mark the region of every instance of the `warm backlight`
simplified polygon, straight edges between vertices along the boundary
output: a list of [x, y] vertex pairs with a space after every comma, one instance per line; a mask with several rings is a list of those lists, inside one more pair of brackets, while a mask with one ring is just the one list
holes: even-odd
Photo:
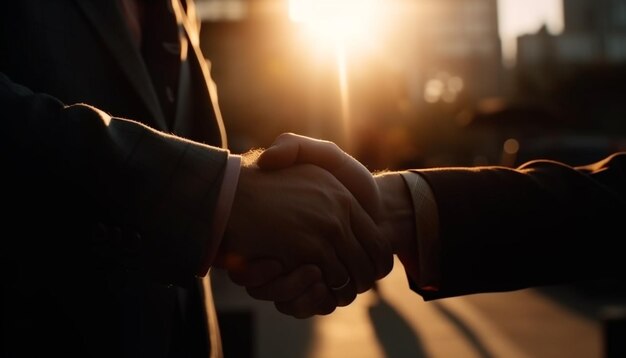
[[345, 41], [348, 40], [362, 40], [370, 36], [374, 25], [376, 21], [375, 16], [380, 7], [380, 0], [289, 0], [289, 14], [292, 21], [300, 23], [306, 26], [313, 35], [322, 39], [328, 39]]

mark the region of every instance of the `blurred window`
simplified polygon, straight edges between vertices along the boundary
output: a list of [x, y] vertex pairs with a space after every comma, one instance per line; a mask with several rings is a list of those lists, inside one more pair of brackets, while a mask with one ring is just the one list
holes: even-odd
[[545, 42], [544, 38], [535, 36], [524, 36], [519, 39], [519, 46], [520, 48], [518, 54], [520, 63], [529, 65], [541, 63], [541, 61], [546, 57], [545, 45], [544, 47]]
[[613, 24], [615, 28], [622, 29], [626, 28], [626, 1], [622, 0], [617, 0], [614, 4], [612, 11], [613, 20]]
[[468, 0], [464, 3], [465, 7], [466, 15], [472, 18], [472, 20], [481, 19], [485, 18], [489, 12], [490, 8], [488, 4], [487, 4], [485, 0]]
[[620, 35], [614, 35], [609, 37], [607, 41], [607, 55], [610, 60], [614, 62], [621, 62], [626, 60], [626, 35], [618, 34]]
[[565, 62], [576, 63], [580, 62], [587, 63], [593, 60], [599, 56], [596, 49], [596, 43], [594, 40], [593, 36], [586, 34], [571, 34], [562, 36], [556, 43], [557, 54], [559, 59]]

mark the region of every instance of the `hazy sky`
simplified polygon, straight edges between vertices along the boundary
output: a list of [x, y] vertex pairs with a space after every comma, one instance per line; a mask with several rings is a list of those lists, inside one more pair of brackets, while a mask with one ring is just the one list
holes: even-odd
[[535, 33], [545, 22], [548, 26], [548, 28], [552, 33], [557, 33], [561, 31], [563, 27], [562, 12], [562, 0], [499, 0], [500, 24], [500, 32], [502, 37], [504, 54], [507, 62], [511, 60], [515, 53], [515, 37], [527, 33]]

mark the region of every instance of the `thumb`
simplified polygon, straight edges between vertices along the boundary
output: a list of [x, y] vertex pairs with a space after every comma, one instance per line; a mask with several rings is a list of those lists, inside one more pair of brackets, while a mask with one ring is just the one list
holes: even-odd
[[286, 133], [280, 135], [269, 148], [268, 148], [261, 153], [257, 160], [257, 164], [260, 169], [270, 170], [274, 170], [286, 168], [295, 165], [298, 161], [300, 142], [299, 137], [302, 137], [291, 133]]
[[312, 164], [327, 170], [347, 188], [369, 215], [376, 219], [380, 211], [380, 197], [378, 187], [370, 172], [364, 165], [342, 150], [333, 142], [316, 139], [291, 133], [284, 133], [279, 136], [272, 145], [259, 156], [257, 164], [262, 169], [279, 169], [298, 164]]
[[350, 159], [355, 162], [369, 173], [365, 167], [341, 149], [333, 142], [317, 139], [292, 133], [282, 133], [274, 142], [271, 147], [265, 150], [258, 158], [258, 164], [261, 169], [282, 169], [297, 164], [312, 164], [320, 167], [334, 174], [341, 167], [345, 166]]

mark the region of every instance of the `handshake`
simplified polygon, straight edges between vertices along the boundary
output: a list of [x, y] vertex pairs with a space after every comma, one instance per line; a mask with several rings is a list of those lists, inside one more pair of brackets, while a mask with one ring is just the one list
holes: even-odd
[[256, 299], [273, 301], [280, 312], [299, 318], [332, 313], [336, 307], [349, 305], [357, 295], [372, 288], [376, 280], [383, 278], [391, 271], [394, 253], [401, 258], [417, 256], [412, 200], [404, 181], [399, 173], [386, 173], [374, 175], [365, 167], [333, 143], [291, 134], [282, 134], [266, 151], [247, 153], [244, 157], [237, 188], [226, 230], [214, 266], [226, 269], [232, 281], [246, 288], [248, 293]]

